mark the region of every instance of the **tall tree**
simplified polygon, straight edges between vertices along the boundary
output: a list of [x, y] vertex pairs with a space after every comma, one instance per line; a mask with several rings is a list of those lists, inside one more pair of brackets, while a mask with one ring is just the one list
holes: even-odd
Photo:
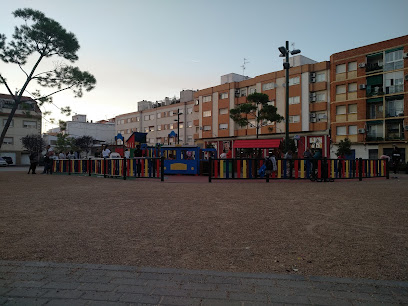
[[66, 134], [59, 133], [58, 135], [57, 133], [57, 138], [55, 148], [56, 148], [58, 152], [66, 152], [72, 150], [72, 151], [76, 151], [77, 148], [75, 144], [75, 139]]
[[[42, 12], [27, 8], [24, 9], [19, 9], [13, 12], [14, 17], [23, 19], [24, 23], [20, 26], [16, 26], [10, 42], [6, 45], [6, 36], [0, 33], [0, 58], [3, 62], [17, 65], [25, 75], [25, 80], [21, 88], [14, 92], [11, 90], [12, 86], [7, 81], [6, 77], [3, 72], [0, 72], [0, 84], [4, 85], [9, 93], [12, 97], [14, 104], [0, 137], [0, 149], [3, 142], [4, 138], [17, 109], [24, 99], [23, 95], [28, 90], [28, 86], [31, 81], [36, 81], [39, 86], [51, 88], [54, 91], [42, 96], [38, 90], [32, 93], [35, 98], [41, 105], [47, 102], [52, 102], [52, 94], [66, 90], [72, 90], [75, 97], [81, 97], [84, 91], [91, 91], [97, 82], [93, 75], [86, 71], [82, 72], [79, 68], [63, 64], [58, 65], [52, 70], [37, 73], [37, 69], [40, 63], [45, 59], [53, 57], [60, 57], [74, 63], [78, 59], [77, 52], [80, 46], [74, 34], [65, 30], [56, 20], [46, 17]], [[35, 61], [34, 65], [26, 69], [27, 61], [30, 57], [34, 57]]]
[[345, 139], [340, 141], [338, 145], [338, 148], [336, 154], [338, 156], [344, 156], [349, 155], [352, 153], [351, 148], [351, 142], [349, 138], [345, 138]]
[[[260, 127], [269, 125], [272, 122], [280, 122], [284, 118], [277, 113], [277, 108], [269, 103], [269, 97], [267, 94], [254, 92], [256, 93], [248, 95], [246, 103], [240, 104], [234, 108], [230, 110], [230, 116], [238, 125], [242, 127], [249, 126], [256, 128], [256, 136], [258, 139]], [[255, 124], [251, 123], [251, 120], [255, 120]], [[267, 128], [271, 131], [272, 129], [271, 127]]]
[[22, 143], [23, 147], [29, 151], [30, 152], [35, 152], [39, 153], [40, 152], [44, 149], [45, 145], [44, 141], [41, 136], [42, 135], [38, 135], [32, 134], [34, 135], [28, 135], [21, 138]]
[[74, 140], [76, 147], [78, 147], [81, 151], [85, 151], [86, 152], [86, 156], [88, 156], [88, 153], [90, 149], [91, 149], [93, 145], [94, 139], [92, 136], [85, 136], [87, 135], [76, 138]]

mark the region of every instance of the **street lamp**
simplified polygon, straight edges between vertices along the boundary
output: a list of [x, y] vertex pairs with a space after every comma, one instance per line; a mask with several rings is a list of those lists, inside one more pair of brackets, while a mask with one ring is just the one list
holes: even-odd
[[289, 144], [289, 71], [290, 67], [289, 58], [289, 52], [292, 56], [293, 55], [301, 53], [300, 49], [295, 49], [291, 51], [289, 49], [289, 41], [286, 41], [286, 47], [281, 46], [277, 49], [282, 53], [278, 56], [283, 57], [285, 57], [285, 61], [286, 60], [283, 64], [283, 66], [286, 71], [286, 83], [285, 81], [286, 87], [285, 85], [286, 91], [286, 97], [285, 124], [285, 152], [288, 152]]
[[177, 131], [178, 129], [177, 138], [177, 144], [179, 144], [179, 140], [180, 128], [180, 115], [184, 114], [182, 112], [181, 114], [178, 108], [177, 111], [177, 119], [174, 119], [174, 121], [177, 121]]

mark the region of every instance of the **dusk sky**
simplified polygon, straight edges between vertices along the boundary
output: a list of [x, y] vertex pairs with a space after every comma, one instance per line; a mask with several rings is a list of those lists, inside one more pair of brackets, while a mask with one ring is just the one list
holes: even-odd
[[[68, 1], [54, 0], [15, 0], [2, 2], [0, 14], [0, 32], [10, 39], [15, 25], [20, 25], [22, 20], [13, 18], [12, 12], [19, 8], [33, 8], [41, 11], [48, 17], [53, 18], [69, 31], [76, 35], [80, 43], [79, 60], [73, 64], [92, 73], [97, 79], [96, 88], [79, 99], [69, 92], [54, 95], [54, 103], [60, 107], [69, 105], [75, 113], [87, 115], [89, 120], [101, 120], [137, 110], [137, 102], [144, 99], [154, 101], [169, 97], [178, 96], [182, 89], [202, 89], [220, 84], [220, 76], [232, 72], [242, 74], [243, 58], [249, 59], [244, 74], [251, 77], [283, 69], [278, 49], [287, 39], [301, 50], [303, 55], [317, 61], [330, 60], [330, 54], [408, 34], [408, 0], [379, 1], [375, 0], [331, 1], [327, 0], [293, 1], [255, 0], [250, 1], [230, 0], [114, 0], [72, 0]], [[0, 62], [0, 71], [8, 80], [12, 89], [21, 88], [24, 76], [17, 66]], [[56, 106], [48, 105], [43, 110], [52, 110], [51, 118], [70, 120], [70, 117], [61, 116]], [[47, 59], [38, 71], [42, 71], [59, 59]], [[0, 93], [7, 93], [6, 88], [0, 85]], [[46, 122], [43, 129], [50, 129], [52, 125]], [[44, 94], [51, 89], [41, 89]], [[37, 88], [32, 84], [30, 90]]]

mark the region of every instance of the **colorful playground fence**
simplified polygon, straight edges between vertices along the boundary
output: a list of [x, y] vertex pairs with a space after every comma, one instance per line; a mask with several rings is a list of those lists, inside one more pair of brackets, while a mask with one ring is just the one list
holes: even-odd
[[57, 174], [67, 174], [69, 175], [74, 174], [94, 176], [115, 177], [122, 178], [125, 180], [128, 178], [156, 178], [164, 180], [164, 172], [163, 168], [164, 162], [164, 158], [154, 157], [147, 158], [134, 158], [126, 159], [128, 158], [109, 159], [105, 158], [87, 159], [59, 159], [53, 161], [53, 172]]
[[319, 181], [331, 181], [335, 179], [359, 179], [360, 181], [364, 178], [384, 177], [389, 178], [389, 165], [387, 160], [379, 159], [358, 159], [354, 160], [332, 159], [321, 159], [317, 160], [311, 159], [290, 159], [292, 160], [279, 159], [276, 161], [277, 171], [273, 171], [270, 176], [265, 175], [265, 159], [254, 159], [250, 158], [244, 159], [217, 159], [209, 158], [210, 164], [209, 182], [214, 179], [265, 179], [268, 183], [270, 179], [307, 179]]

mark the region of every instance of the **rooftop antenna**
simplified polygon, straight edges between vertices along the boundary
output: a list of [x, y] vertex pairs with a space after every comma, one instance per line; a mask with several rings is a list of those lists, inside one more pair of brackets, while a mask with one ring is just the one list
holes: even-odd
[[241, 66], [243, 70], [243, 75], [245, 78], [245, 72], [246, 66], [245, 65], [250, 62], [245, 58], [244, 57], [243, 65]]

